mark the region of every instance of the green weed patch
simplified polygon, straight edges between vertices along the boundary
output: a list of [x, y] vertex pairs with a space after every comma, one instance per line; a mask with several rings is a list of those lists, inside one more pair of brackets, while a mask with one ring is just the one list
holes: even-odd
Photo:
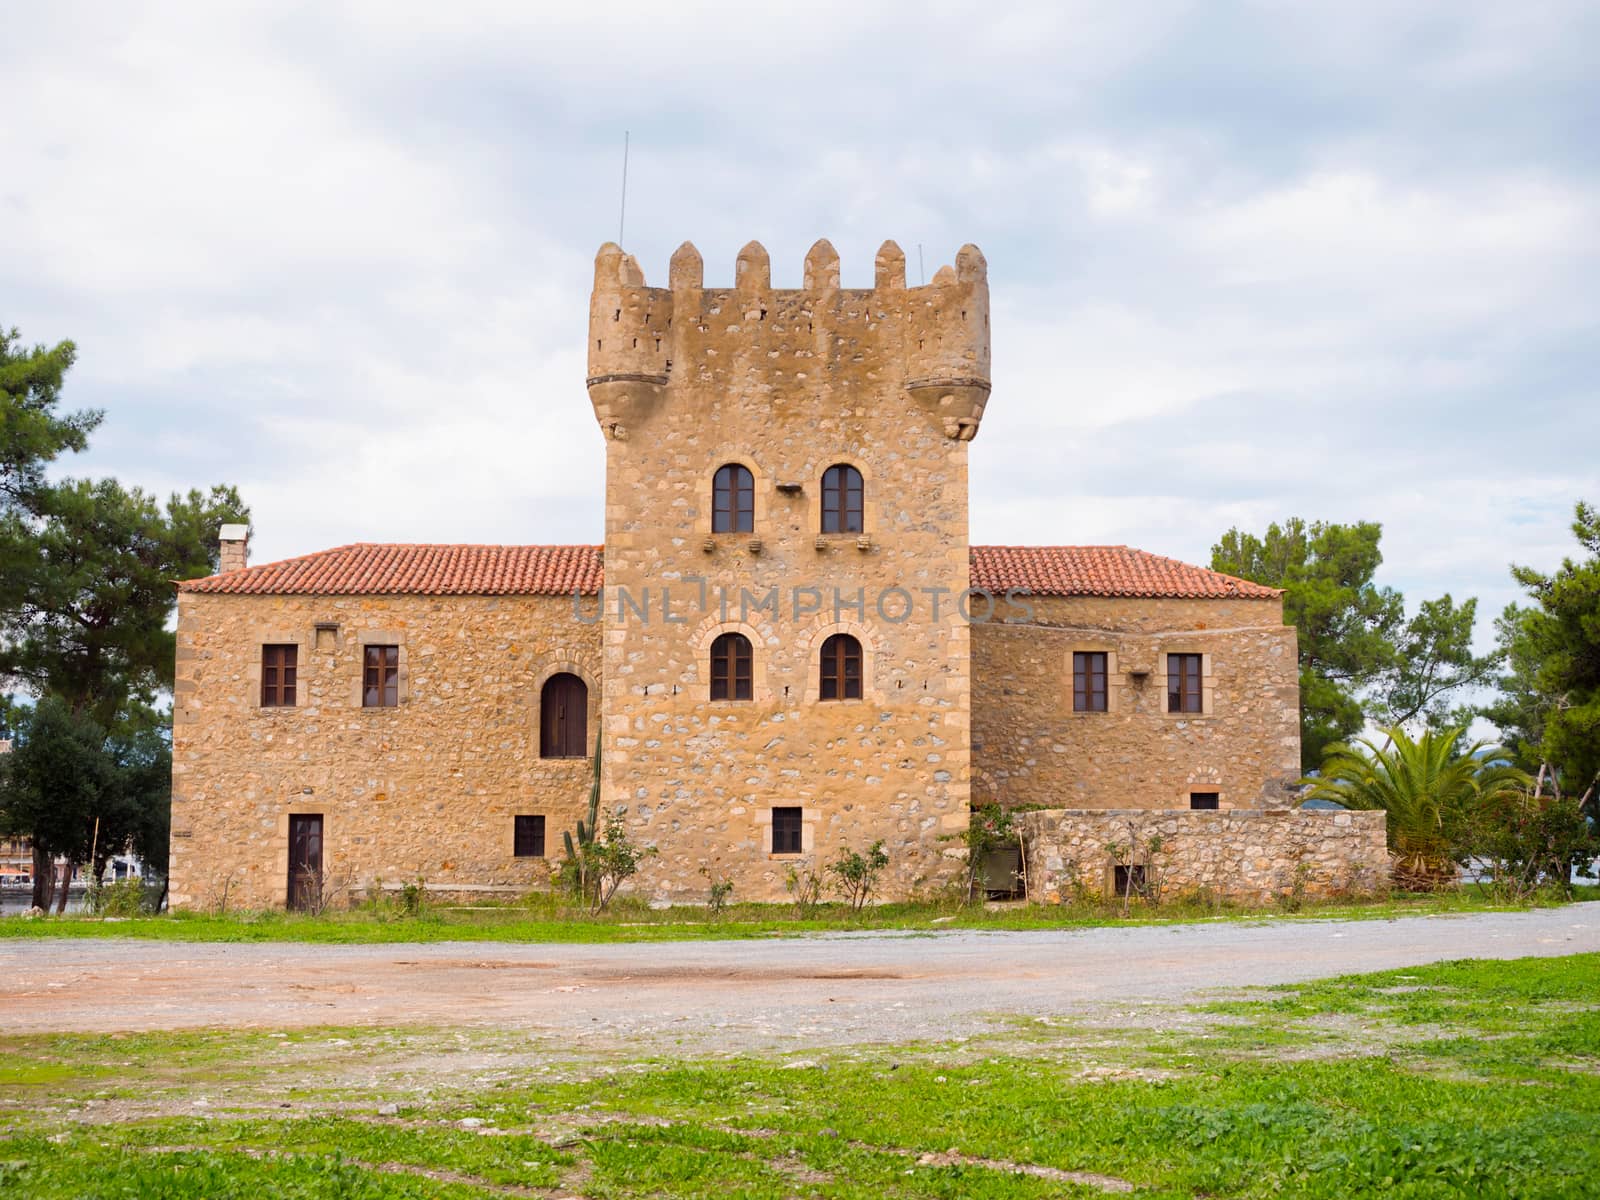
[[[444, 1031], [299, 1031], [294, 1038], [222, 1033], [0, 1039], [0, 1056], [27, 1084], [0, 1097], [0, 1184], [4, 1193], [63, 1200], [87, 1197], [476, 1197], [566, 1194], [625, 1200], [636, 1197], [1022, 1198], [1127, 1194], [1150, 1197], [1553, 1197], [1593, 1196], [1600, 1165], [1600, 955], [1458, 963], [1320, 981], [1188, 1011], [1173, 1033], [1028, 1025], [1024, 1042], [846, 1049], [814, 1057], [678, 1061], [581, 1058], [497, 1068], [495, 1035]], [[119, 1062], [153, 1067], [165, 1049], [167, 1081], [181, 1100], [186, 1071], [268, 1076], [320, 1045], [366, 1065], [458, 1048], [465, 1076], [400, 1095], [344, 1078], [339, 1097], [316, 1112], [305, 1094], [276, 1116], [265, 1093], [256, 1111], [157, 1115], [97, 1123], [85, 1100]], [[1086, 1045], [1102, 1065], [1085, 1069]]]

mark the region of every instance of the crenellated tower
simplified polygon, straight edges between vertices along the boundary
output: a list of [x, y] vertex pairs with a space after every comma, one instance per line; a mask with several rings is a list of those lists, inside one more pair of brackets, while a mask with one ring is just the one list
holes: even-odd
[[[597, 252], [589, 325], [588, 390], [607, 445], [603, 725], [606, 803], [624, 807], [637, 835], [659, 847], [649, 886], [661, 898], [689, 898], [705, 888], [704, 870], [731, 876], [742, 898], [781, 897], [788, 861], [773, 851], [773, 823], [801, 815], [805, 855], [818, 860], [883, 839], [895, 874], [906, 887], [960, 868], [951, 855], [968, 820], [970, 770], [970, 681], [967, 616], [959, 596], [968, 585], [967, 446], [979, 427], [990, 387], [989, 306], [985, 258], [969, 244], [925, 286], [906, 286], [904, 253], [891, 241], [877, 251], [872, 288], [843, 288], [838, 253], [823, 239], [807, 253], [800, 289], [773, 289], [769, 254], [753, 241], [737, 254], [731, 287], [706, 288], [700, 252], [686, 242], [671, 258], [666, 287], [649, 287], [636, 261], [611, 242]], [[712, 647], [726, 633], [750, 646], [749, 695], [721, 697], [712, 686]], [[818, 656], [847, 642], [862, 651], [860, 695], [832, 696]], [[723, 467], [739, 471], [744, 520], [719, 524], [715, 478]], [[828, 517], [833, 468], [854, 473], [858, 510], [846, 523]]]
[[924, 286], [907, 288], [904, 252], [891, 240], [877, 251], [872, 289], [842, 289], [838, 254], [826, 239], [817, 241], [805, 258], [803, 288], [773, 290], [769, 254], [758, 242], [750, 242], [737, 254], [733, 288], [705, 289], [703, 258], [690, 242], [683, 243], [670, 259], [667, 288], [649, 288], [635, 259], [610, 242], [597, 252], [589, 325], [588, 388], [601, 428], [612, 438], [648, 421], [665, 397], [677, 363], [680, 382], [688, 365], [702, 363], [707, 349], [716, 355], [729, 335], [737, 335], [744, 346], [760, 348], [773, 359], [773, 381], [786, 377], [783, 359], [817, 356], [830, 372], [860, 357], [865, 343], [895, 359], [903, 388], [934, 418], [946, 436], [970, 441], [976, 434], [990, 388], [989, 304], [986, 261], [978, 247], [968, 244]]

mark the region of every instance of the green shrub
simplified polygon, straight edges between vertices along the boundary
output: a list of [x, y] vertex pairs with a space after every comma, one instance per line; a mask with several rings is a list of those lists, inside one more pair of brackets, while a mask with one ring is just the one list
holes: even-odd
[[1556, 890], [1565, 898], [1570, 896], [1573, 871], [1587, 873], [1600, 853], [1600, 844], [1576, 798], [1541, 796], [1525, 791], [1483, 799], [1472, 814], [1466, 839], [1467, 851], [1482, 864], [1481, 884], [1499, 900], [1521, 901], [1533, 898], [1542, 891]]
[[889, 861], [880, 839], [871, 845], [865, 854], [843, 847], [838, 856], [826, 869], [836, 877], [835, 887], [848, 903], [853, 912], [858, 912], [863, 908], [876, 886], [882, 871]]
[[820, 901], [824, 883], [824, 875], [812, 868], [810, 860], [801, 860], [788, 866], [785, 879], [786, 890], [793, 898], [795, 919], [805, 919], [813, 915]]
[[160, 897], [160, 889], [137, 877], [130, 877], [104, 885], [90, 884], [85, 898], [87, 910], [98, 916], [128, 918], [154, 913]]
[[418, 918], [424, 915], [429, 907], [425, 879], [419, 875], [415, 880], [403, 883], [400, 892], [400, 909], [406, 917]]

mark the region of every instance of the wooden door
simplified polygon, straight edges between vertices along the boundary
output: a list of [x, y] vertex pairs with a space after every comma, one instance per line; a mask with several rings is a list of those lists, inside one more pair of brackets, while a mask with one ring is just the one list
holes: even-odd
[[540, 756], [547, 758], [587, 758], [587, 686], [580, 678], [569, 673], [561, 673], [552, 676], [544, 685], [541, 694]]
[[288, 907], [292, 909], [316, 911], [320, 906], [323, 864], [322, 860], [323, 818], [321, 814], [309, 815], [296, 814], [289, 817]]

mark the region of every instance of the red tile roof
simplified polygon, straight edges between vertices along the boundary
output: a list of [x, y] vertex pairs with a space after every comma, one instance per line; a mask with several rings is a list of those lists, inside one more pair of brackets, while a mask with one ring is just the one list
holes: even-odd
[[[215, 594], [424, 595], [546, 595], [595, 594], [603, 582], [602, 547], [590, 545], [534, 546], [392, 544], [359, 543], [180, 583], [180, 591]], [[1278, 590], [1124, 546], [974, 546], [970, 548], [971, 586], [996, 593], [1023, 588], [1036, 595], [1150, 598], [1276, 598]]]
[[181, 591], [206, 593], [355, 595], [412, 594], [435, 595], [561, 595], [597, 593], [602, 581], [602, 547], [590, 545], [522, 546], [445, 544], [389, 544], [357, 543], [278, 562], [263, 564], [177, 584]]
[[1221, 598], [1272, 599], [1282, 594], [1277, 589], [1121, 545], [1115, 546], [974, 546], [970, 548], [971, 586], [999, 594], [1009, 589], [1025, 589], [1036, 595], [1150, 598]]

